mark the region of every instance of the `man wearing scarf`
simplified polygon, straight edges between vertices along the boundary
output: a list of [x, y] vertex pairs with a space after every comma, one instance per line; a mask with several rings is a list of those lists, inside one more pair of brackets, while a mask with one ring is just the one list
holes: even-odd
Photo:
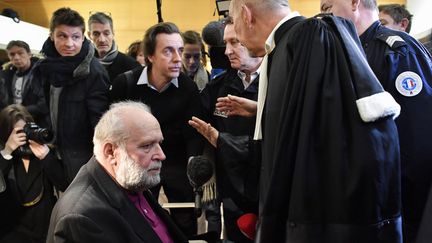
[[64, 164], [68, 182], [71, 182], [82, 165], [86, 163], [92, 155], [92, 138], [95, 126], [102, 115], [108, 107], [108, 94], [109, 82], [107, 73], [94, 56], [94, 48], [88, 40], [84, 37], [85, 25], [84, 19], [75, 11], [68, 8], [60, 8], [54, 12], [50, 24], [50, 36], [45, 42], [42, 48], [42, 52], [46, 58], [42, 60], [35, 66], [34, 79], [43, 85], [46, 101], [50, 111], [50, 119], [55, 137], [53, 142], [57, 150], [57, 154]]
[[99, 59], [100, 63], [105, 67], [108, 73], [110, 82], [112, 85], [113, 80], [120, 74], [130, 70], [136, 67], [141, 66], [137, 61], [130, 57], [118, 51], [118, 49], [114, 39], [113, 22], [111, 17], [105, 13], [100, 12], [96, 12], [89, 17], [88, 24], [88, 29], [89, 27], [88, 35], [93, 42], [97, 51], [95, 52], [95, 56]]

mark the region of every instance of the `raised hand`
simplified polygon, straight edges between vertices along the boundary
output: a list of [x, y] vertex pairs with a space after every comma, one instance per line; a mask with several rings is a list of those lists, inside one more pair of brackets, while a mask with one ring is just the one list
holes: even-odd
[[190, 125], [196, 129], [196, 130], [208, 140], [210, 144], [216, 148], [217, 146], [217, 141], [219, 134], [218, 130], [211, 126], [210, 123], [206, 123], [206, 122], [196, 117], [192, 117], [192, 119], [188, 121], [189, 125]]
[[257, 102], [255, 101], [240, 97], [232, 95], [229, 95], [225, 97], [221, 97], [217, 99], [216, 108], [218, 110], [225, 113], [226, 115], [231, 116], [238, 116], [251, 117], [255, 115], [256, 115], [257, 107]]

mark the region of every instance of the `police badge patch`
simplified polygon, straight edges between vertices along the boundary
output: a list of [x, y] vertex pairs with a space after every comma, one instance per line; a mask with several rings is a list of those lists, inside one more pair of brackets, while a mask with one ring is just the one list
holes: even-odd
[[409, 71], [406, 71], [400, 74], [399, 74], [397, 78], [396, 77], [395, 85], [398, 92], [403, 95], [407, 97], [411, 97], [415, 96], [419, 94], [423, 87], [423, 83], [421, 77], [417, 74], [413, 72]]

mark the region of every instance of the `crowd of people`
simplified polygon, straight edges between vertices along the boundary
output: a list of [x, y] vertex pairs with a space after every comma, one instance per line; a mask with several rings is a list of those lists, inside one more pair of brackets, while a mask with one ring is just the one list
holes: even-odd
[[[51, 17], [48, 37], [41, 48], [41, 58], [32, 57], [28, 43], [15, 39], [5, 46], [10, 62], [0, 73], [0, 217], [5, 220], [0, 221], [0, 242], [186, 242], [195, 238], [218, 243], [223, 230], [225, 240], [238, 243], [260, 242], [377, 242], [400, 243], [429, 242], [432, 213], [432, 151], [427, 139], [432, 136], [432, 115], [427, 112], [432, 106], [432, 57], [429, 51], [409, 34], [413, 17], [402, 5], [394, 4], [378, 6], [376, 0], [320, 0], [321, 13], [310, 19], [291, 9], [287, 0], [231, 0], [228, 17], [205, 26], [202, 34], [192, 30], [181, 31], [175, 23], [161, 22], [144, 31], [144, 38], [131, 44], [124, 55], [115, 42], [114, 21], [108, 13], [100, 12], [92, 13], [87, 22], [77, 11], [66, 7], [56, 10]], [[203, 205], [208, 234], [198, 235], [196, 209], [184, 207], [170, 208], [168, 213], [158, 202], [161, 187], [170, 203], [194, 202], [200, 191], [192, 186], [186, 169], [193, 157], [202, 155], [214, 164], [214, 175], [210, 180], [217, 192]], [[207, 57], [215, 70], [207, 68]]]

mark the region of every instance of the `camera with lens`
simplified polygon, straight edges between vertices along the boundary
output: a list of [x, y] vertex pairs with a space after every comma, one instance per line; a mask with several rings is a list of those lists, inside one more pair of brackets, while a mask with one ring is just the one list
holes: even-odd
[[[53, 133], [48, 129], [39, 127], [36, 123], [32, 122], [27, 122], [23, 128], [21, 132], [25, 133], [26, 134], [27, 140], [32, 140], [40, 144], [46, 144], [51, 142], [53, 138]], [[18, 150], [19, 154], [24, 155], [31, 155], [33, 154], [30, 148], [28, 142], [24, 145], [19, 147]]]

